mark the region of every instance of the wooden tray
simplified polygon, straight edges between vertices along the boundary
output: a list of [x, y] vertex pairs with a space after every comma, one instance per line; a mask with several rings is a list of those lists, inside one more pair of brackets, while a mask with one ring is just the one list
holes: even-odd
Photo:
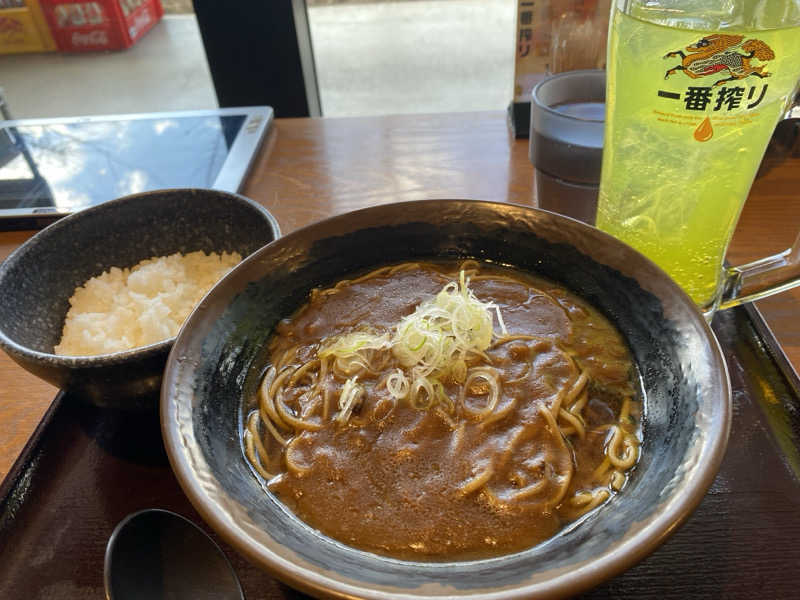
[[[800, 581], [800, 410], [798, 379], [755, 310], [739, 308], [719, 314], [713, 324], [729, 366], [733, 390], [733, 427], [726, 457], [711, 490], [689, 521], [653, 554], [631, 570], [584, 595], [588, 598], [630, 597], [643, 598], [797, 598]], [[85, 407], [60, 393], [0, 489], [0, 599], [68, 599], [103, 598], [103, 562], [106, 541], [117, 523], [129, 513], [151, 507], [165, 508], [186, 516], [208, 531], [178, 486], [164, 453], [156, 414], [134, 415]], [[305, 597], [255, 568], [212, 533], [231, 561], [248, 598], [300, 598]]]

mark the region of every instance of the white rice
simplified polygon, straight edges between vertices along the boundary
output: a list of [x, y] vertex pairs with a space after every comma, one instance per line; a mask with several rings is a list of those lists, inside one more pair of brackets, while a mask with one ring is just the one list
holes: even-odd
[[54, 350], [58, 355], [96, 355], [122, 351], [154, 343], [175, 336], [185, 319], [210, 288], [242, 258], [238, 253], [206, 254], [201, 251], [184, 254], [177, 253], [169, 256], [147, 259], [128, 269], [114, 267], [77, 288], [69, 301], [71, 306], [66, 317], [61, 340]]

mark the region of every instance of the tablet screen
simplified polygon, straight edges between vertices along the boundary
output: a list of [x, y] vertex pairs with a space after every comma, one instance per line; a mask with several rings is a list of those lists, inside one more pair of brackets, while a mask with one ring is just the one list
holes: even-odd
[[272, 120], [273, 112], [270, 107], [246, 107], [193, 111], [53, 119], [30, 119], [0, 122], [0, 229], [30, 228], [41, 227], [64, 215], [117, 197], [157, 189], [190, 187], [213, 188], [234, 192], [239, 190], [262, 139]]
[[36, 207], [56, 207], [61, 212], [71, 212], [103, 201], [137, 192], [170, 187], [212, 187], [236, 135], [245, 121], [245, 115], [141, 119], [117, 121], [85, 121], [14, 126], [5, 129], [5, 163], [0, 168], [0, 187], [5, 188], [0, 201], [1, 208]]

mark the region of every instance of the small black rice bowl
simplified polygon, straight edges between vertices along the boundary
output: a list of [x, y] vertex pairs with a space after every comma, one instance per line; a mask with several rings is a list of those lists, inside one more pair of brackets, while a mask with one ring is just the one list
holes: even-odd
[[54, 347], [60, 340], [70, 298], [77, 286], [113, 267], [130, 267], [145, 259], [200, 250], [207, 252], [237, 252], [244, 257], [280, 236], [277, 222], [267, 210], [243, 196], [214, 190], [194, 189], [173, 189], [141, 193], [110, 201], [75, 213], [56, 222], [34, 235], [0, 264], [0, 346], [13, 360], [32, 373], [90, 403], [126, 409], [156, 408], [164, 364], [175, 338], [126, 351], [94, 356], [62, 356], [54, 354]]

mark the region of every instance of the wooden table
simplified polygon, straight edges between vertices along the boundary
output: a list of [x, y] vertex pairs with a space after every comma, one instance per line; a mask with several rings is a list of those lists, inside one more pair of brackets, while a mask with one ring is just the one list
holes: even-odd
[[[276, 217], [284, 234], [331, 215], [380, 203], [431, 198], [472, 198], [532, 205], [533, 170], [528, 158], [528, 140], [515, 140], [509, 133], [504, 112], [423, 115], [345, 119], [278, 119], [263, 146], [243, 193], [264, 204]], [[800, 227], [800, 157], [791, 157], [773, 168], [755, 183], [728, 255], [734, 264], [783, 250], [790, 245]], [[30, 375], [0, 352], [0, 479], [5, 476], [58, 390]], [[759, 302], [759, 306], [795, 369], [800, 369], [800, 289]], [[35, 232], [0, 232], [0, 259], [4, 258]]]

